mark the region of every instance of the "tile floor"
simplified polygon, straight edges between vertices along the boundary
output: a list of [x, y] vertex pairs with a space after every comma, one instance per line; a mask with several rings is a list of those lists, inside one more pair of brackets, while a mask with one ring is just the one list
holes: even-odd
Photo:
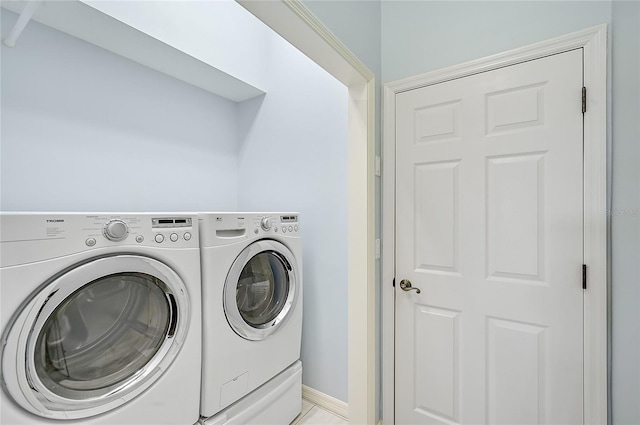
[[293, 421], [291, 425], [348, 425], [348, 421], [344, 418], [328, 411], [303, 399], [302, 402], [302, 410], [299, 416]]

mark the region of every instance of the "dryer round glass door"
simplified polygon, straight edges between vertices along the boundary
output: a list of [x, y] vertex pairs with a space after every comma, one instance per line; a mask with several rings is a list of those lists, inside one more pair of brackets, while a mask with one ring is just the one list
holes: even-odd
[[[72, 269], [54, 280], [35, 296], [16, 321], [10, 332], [18, 334], [9, 341], [21, 341], [13, 347], [5, 347], [15, 352], [17, 361], [9, 362], [20, 367], [17, 382], [6, 382], [9, 391], [19, 403], [34, 413], [44, 416], [70, 419], [87, 417], [113, 409], [139, 394], [154, 383], [174, 359], [186, 335], [190, 310], [185, 285], [175, 272], [163, 263], [146, 257], [126, 255], [96, 259]], [[7, 365], [4, 353], [3, 371]]]
[[294, 304], [298, 293], [298, 279], [295, 267], [295, 258], [289, 249], [284, 245], [278, 242], [270, 240], [263, 240], [254, 243], [245, 248], [235, 261], [230, 270], [224, 289], [224, 308], [229, 323], [236, 333], [244, 338], [251, 340], [260, 340], [266, 338], [276, 332], [285, 323]]
[[164, 341], [171, 323], [175, 320], [165, 289], [166, 285], [155, 277], [147, 274], [130, 272], [112, 274], [90, 283], [75, 292], [54, 310], [45, 322], [36, 339], [34, 356], [36, 374], [48, 390], [62, 397], [79, 400], [89, 399], [105, 393], [106, 389], [122, 383], [142, 369], [156, 354]]

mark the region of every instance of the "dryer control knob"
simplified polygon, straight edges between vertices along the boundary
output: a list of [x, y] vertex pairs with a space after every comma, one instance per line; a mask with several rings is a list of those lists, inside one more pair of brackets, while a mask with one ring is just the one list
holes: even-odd
[[271, 229], [272, 226], [271, 221], [269, 217], [263, 217], [260, 222], [260, 224], [263, 230], [267, 231]]
[[103, 233], [106, 238], [112, 241], [119, 241], [123, 240], [127, 237], [129, 230], [128, 225], [124, 221], [117, 219], [108, 222], [104, 227]]

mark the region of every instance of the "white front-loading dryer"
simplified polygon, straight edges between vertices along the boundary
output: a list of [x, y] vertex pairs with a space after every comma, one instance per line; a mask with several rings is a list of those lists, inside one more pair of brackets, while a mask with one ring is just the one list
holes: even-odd
[[[302, 327], [302, 244], [298, 214], [294, 213], [208, 213], [199, 215], [200, 228], [203, 305], [203, 370], [201, 400], [201, 416], [210, 417], [253, 391], [296, 363], [300, 358]], [[296, 402], [299, 414], [302, 396]], [[301, 383], [296, 390], [301, 395]]]
[[185, 214], [2, 213], [0, 217], [0, 273], [2, 344], [2, 362], [1, 423], [8, 424], [80, 423], [87, 424], [194, 424], [199, 418], [201, 343], [200, 266], [197, 216]]

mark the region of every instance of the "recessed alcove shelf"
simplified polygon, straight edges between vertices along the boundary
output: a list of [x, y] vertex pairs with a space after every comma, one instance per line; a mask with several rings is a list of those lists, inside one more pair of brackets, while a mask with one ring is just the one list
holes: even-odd
[[262, 95], [264, 91], [221, 70], [203, 58], [193, 56], [178, 48], [158, 39], [142, 30], [129, 25], [85, 2], [76, 0], [62, 1], [2, 0], [2, 7], [13, 12], [21, 14], [22, 19], [18, 18], [14, 27], [3, 29], [3, 37], [12, 36], [7, 45], [16, 45], [12, 48], [20, 48], [20, 27], [31, 19], [139, 63], [232, 101], [239, 102]]

